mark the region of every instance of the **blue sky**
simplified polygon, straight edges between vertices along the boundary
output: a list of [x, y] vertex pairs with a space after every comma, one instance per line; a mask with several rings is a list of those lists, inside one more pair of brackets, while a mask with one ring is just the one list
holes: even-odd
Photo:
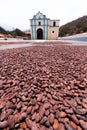
[[0, 26], [4, 26], [3, 25], [7, 27], [7, 29], [13, 29], [18, 28], [22, 30], [30, 29], [30, 24], [29, 19], [30, 19], [39, 11], [45, 15], [49, 18], [52, 19], [60, 19], [60, 26], [66, 24], [66, 23], [76, 19], [85, 15], [87, 15], [87, 0], [0, 0]]

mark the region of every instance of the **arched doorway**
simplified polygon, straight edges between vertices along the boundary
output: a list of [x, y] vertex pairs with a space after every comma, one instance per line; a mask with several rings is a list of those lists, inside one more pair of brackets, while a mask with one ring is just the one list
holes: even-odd
[[43, 30], [41, 28], [37, 30], [37, 39], [43, 39]]

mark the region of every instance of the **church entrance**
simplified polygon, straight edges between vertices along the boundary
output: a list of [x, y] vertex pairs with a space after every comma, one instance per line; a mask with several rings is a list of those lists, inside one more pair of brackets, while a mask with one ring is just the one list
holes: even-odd
[[38, 29], [37, 32], [37, 39], [43, 39], [43, 30], [42, 29]]

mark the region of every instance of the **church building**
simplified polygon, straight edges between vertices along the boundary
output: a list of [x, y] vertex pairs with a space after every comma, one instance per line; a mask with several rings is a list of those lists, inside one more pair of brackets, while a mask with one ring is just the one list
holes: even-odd
[[49, 40], [57, 40], [58, 39], [59, 31], [59, 20], [51, 20], [44, 15], [40, 12], [39, 11], [36, 15], [35, 14], [31, 20], [30, 18], [31, 28], [31, 39], [34, 40], [40, 39]]

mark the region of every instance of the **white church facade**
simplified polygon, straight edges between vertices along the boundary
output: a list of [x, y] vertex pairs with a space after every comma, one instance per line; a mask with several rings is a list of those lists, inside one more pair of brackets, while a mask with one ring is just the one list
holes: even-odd
[[58, 39], [59, 31], [59, 20], [51, 20], [44, 15], [40, 12], [39, 11], [36, 15], [35, 14], [31, 20], [30, 18], [31, 28], [31, 39], [34, 40], [38, 39], [51, 40], [57, 40]]

